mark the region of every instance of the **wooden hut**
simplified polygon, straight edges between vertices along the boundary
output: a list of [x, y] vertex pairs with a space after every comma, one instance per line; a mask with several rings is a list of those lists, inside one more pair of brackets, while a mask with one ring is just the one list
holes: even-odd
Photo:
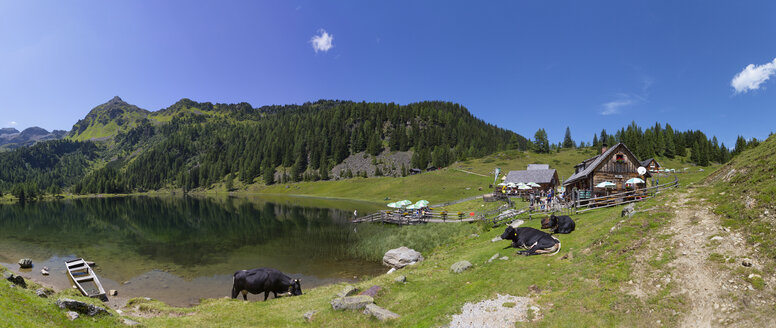
[[650, 158], [641, 162], [641, 166], [645, 167], [648, 171], [654, 173], [658, 172], [661, 167], [661, 166], [654, 158]]
[[[576, 172], [563, 183], [569, 196], [573, 196], [575, 191], [579, 191], [579, 198], [589, 198], [595, 196], [595, 186], [602, 182], [609, 181], [616, 185], [610, 192], [621, 192], [626, 190], [626, 181], [632, 178], [641, 178], [646, 181], [646, 178], [651, 176], [648, 171], [645, 176], [638, 175], [637, 169], [641, 166], [641, 161], [630, 151], [624, 143], [619, 143], [608, 149], [605, 144], [600, 154], [590, 158], [574, 166]], [[640, 188], [646, 185], [636, 185], [636, 188]]]
[[532, 182], [540, 185], [539, 190], [547, 191], [548, 190], [554, 190], [558, 185], [559, 179], [555, 169], [549, 169], [549, 165], [545, 164], [530, 164], [527, 170], [511, 171], [506, 175], [505, 183], [513, 183], [515, 184], [522, 183], [526, 184]]

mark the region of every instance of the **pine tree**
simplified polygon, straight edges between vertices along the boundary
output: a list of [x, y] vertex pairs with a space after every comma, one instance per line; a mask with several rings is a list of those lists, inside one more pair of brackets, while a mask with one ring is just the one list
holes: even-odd
[[573, 148], [574, 146], [574, 142], [571, 135], [570, 129], [571, 128], [567, 126], [565, 134], [564, 139], [562, 146], [564, 148]]
[[274, 183], [275, 182], [274, 180], [275, 170], [273, 167], [267, 166], [262, 170], [264, 171], [263, 176], [263, 180], [266, 185], [270, 185]]

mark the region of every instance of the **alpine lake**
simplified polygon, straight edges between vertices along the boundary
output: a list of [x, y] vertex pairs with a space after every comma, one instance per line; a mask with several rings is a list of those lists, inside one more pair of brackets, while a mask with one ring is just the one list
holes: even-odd
[[[190, 306], [199, 303], [200, 299], [230, 296], [233, 273], [239, 270], [270, 266], [301, 280], [303, 290], [320, 285], [360, 279], [384, 273], [387, 269], [377, 262], [356, 258], [349, 250], [356, 240], [357, 228], [350, 222], [356, 209], [360, 215], [379, 210], [379, 204], [359, 202], [297, 197], [137, 197], [92, 198], [0, 205], [0, 264], [25, 277], [59, 290], [73, 287], [64, 264], [66, 260], [81, 258], [97, 263], [94, 268], [106, 291], [117, 290], [121, 298], [150, 297], [174, 306]], [[33, 269], [21, 270], [16, 262], [21, 258], [32, 258], [34, 265]], [[48, 267], [51, 275], [45, 276], [40, 273], [42, 267]], [[249, 300], [263, 300], [263, 295], [249, 295]]]

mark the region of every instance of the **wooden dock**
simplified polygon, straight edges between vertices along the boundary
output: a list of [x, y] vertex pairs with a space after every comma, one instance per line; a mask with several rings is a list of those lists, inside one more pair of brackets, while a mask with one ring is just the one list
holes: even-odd
[[403, 213], [391, 212], [377, 212], [353, 220], [352, 223], [363, 223], [367, 222], [392, 224], [401, 225], [413, 225], [429, 223], [449, 223], [472, 222], [482, 220], [483, 216], [472, 216], [435, 214], [417, 215], [412, 214], [404, 215]]

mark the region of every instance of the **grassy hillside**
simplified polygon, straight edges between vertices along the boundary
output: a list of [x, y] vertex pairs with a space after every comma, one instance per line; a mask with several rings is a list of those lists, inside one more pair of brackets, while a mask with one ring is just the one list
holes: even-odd
[[139, 121], [147, 117], [150, 111], [148, 111], [127, 103], [117, 96], [106, 103], [95, 107], [87, 114], [85, 118], [78, 121], [73, 127], [67, 137], [73, 140], [83, 141], [97, 139], [106, 139], [114, 136], [121, 132], [125, 132], [138, 125]]
[[[651, 270], [672, 270], [666, 265], [672, 257], [670, 250], [654, 253], [648, 251], [650, 242], [663, 240], [668, 236], [655, 233], [671, 220], [673, 211], [662, 204], [672, 197], [670, 193], [639, 205], [639, 208], [650, 208], [649, 213], [640, 213], [627, 221], [621, 221], [618, 208], [600, 210], [576, 216], [577, 230], [572, 234], [558, 236], [564, 244], [561, 253], [555, 256], [516, 257], [514, 249], [503, 250], [507, 242], [492, 243], [490, 239], [502, 232], [502, 228], [492, 229], [479, 225], [477, 233], [445, 244], [424, 255], [427, 260], [417, 265], [403, 269], [392, 275], [384, 275], [356, 284], [362, 290], [378, 284], [384, 288], [376, 298], [376, 304], [402, 315], [401, 319], [383, 324], [356, 311], [334, 312], [328, 303], [343, 285], [335, 285], [306, 290], [304, 296], [259, 302], [245, 302], [237, 300], [208, 300], [193, 309], [195, 314], [182, 317], [161, 316], [143, 320], [150, 326], [184, 327], [216, 323], [227, 326], [334, 326], [367, 327], [383, 325], [395, 327], [424, 327], [446, 325], [465, 302], [474, 302], [504, 294], [531, 297], [540, 306], [542, 319], [534, 325], [550, 327], [613, 326], [627, 322], [639, 326], [653, 326], [657, 319], [667, 326], [676, 326], [678, 318], [675, 313], [680, 312], [688, 296], [674, 293], [676, 286], [672, 284], [657, 287], [653, 294], [644, 298], [634, 296], [627, 291], [628, 282], [633, 279], [633, 258], [646, 256]], [[469, 260], [475, 266], [461, 274], [451, 273], [450, 265], [461, 260]], [[157, 309], [162, 312], [176, 311], [157, 302], [136, 300], [150, 311]], [[306, 324], [301, 314], [313, 310], [318, 311], [312, 323]], [[707, 172], [695, 172], [685, 176], [688, 182], [702, 178]], [[494, 254], [510, 257], [505, 261], [486, 262]], [[403, 284], [392, 281], [397, 274], [406, 275], [408, 283]], [[532, 220], [525, 225], [538, 228], [539, 220]], [[419, 227], [404, 227], [411, 230]]]
[[717, 171], [707, 179], [707, 183], [713, 188], [707, 189], [707, 195], [716, 205], [715, 212], [724, 216], [726, 225], [745, 231], [748, 236], [749, 245], [756, 245], [771, 258], [776, 258], [776, 136], [771, 136], [757, 147], [745, 151]]

